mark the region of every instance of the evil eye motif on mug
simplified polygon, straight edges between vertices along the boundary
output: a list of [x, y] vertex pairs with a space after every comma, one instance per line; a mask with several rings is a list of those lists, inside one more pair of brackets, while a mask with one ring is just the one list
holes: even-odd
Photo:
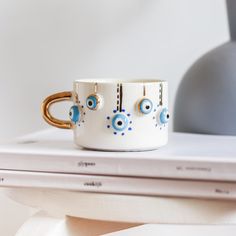
[[79, 109], [77, 105], [75, 105], [71, 107], [69, 113], [70, 120], [75, 124], [79, 122], [81, 114], [80, 116], [80, 112]]
[[143, 98], [138, 104], [138, 108], [139, 112], [145, 115], [149, 114], [149, 112], [150, 114], [153, 108], [153, 104], [151, 100], [147, 98]]
[[102, 97], [100, 95], [96, 94], [91, 94], [93, 95], [89, 95], [86, 100], [86, 106], [91, 110], [97, 110], [101, 108], [103, 104], [102, 104], [103, 102]]
[[114, 109], [116, 110], [112, 110], [114, 111], [112, 112], [116, 114], [113, 116], [107, 116], [107, 128], [112, 130], [114, 135], [118, 135], [125, 136], [126, 132], [128, 132], [132, 131], [132, 124], [131, 115], [130, 113], [126, 113], [125, 109], [122, 109], [121, 111]]
[[162, 125], [168, 123], [169, 119], [169, 113], [167, 108], [163, 108], [159, 114], [159, 123]]
[[112, 126], [114, 130], [119, 131], [123, 131], [127, 128], [129, 121], [127, 117], [125, 116], [127, 115], [121, 114], [116, 114], [112, 119]]

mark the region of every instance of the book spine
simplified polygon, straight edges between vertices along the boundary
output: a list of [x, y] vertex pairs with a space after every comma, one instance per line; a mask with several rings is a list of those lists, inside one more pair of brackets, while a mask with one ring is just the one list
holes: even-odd
[[45, 165], [45, 156], [39, 155], [34, 156], [25, 154], [17, 154], [15, 157], [14, 154], [8, 154], [0, 156], [0, 167], [1, 169], [34, 171], [68, 173], [105, 175], [128, 176], [153, 177], [160, 178], [196, 179], [203, 180], [235, 181], [236, 181], [236, 163], [227, 162], [227, 164], [217, 162], [201, 161], [201, 157], [198, 161], [190, 160], [181, 161], [179, 160], [152, 159], [134, 159], [114, 157], [108, 158], [98, 157], [94, 158], [90, 157], [78, 157], [56, 156], [47, 156], [47, 160]]
[[169, 196], [202, 198], [223, 199], [229, 199], [236, 200], [236, 183], [211, 182], [199, 181], [191, 181], [159, 179], [143, 178], [114, 177], [98, 176], [75, 175], [61, 174], [52, 174], [31, 172], [13, 171], [0, 171], [0, 187], [26, 187], [33, 188], [56, 189], [79, 191], [94, 192], [116, 193], [123, 194], [149, 195], [152, 196]]

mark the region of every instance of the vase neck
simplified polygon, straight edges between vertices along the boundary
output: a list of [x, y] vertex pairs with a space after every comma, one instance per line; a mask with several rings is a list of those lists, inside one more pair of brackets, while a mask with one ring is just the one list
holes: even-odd
[[228, 16], [229, 27], [231, 40], [236, 40], [236, 0], [226, 0], [226, 1]]

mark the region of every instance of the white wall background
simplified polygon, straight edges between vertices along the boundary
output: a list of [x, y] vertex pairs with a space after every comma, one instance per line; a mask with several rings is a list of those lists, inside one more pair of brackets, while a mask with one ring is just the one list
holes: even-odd
[[[175, 95], [178, 84], [185, 71], [203, 53], [228, 40], [228, 32], [226, 12], [224, 0], [112, 0], [70, 0], [0, 0], [0, 106], [1, 110], [0, 125], [0, 141], [25, 133], [47, 127], [40, 115], [40, 103], [45, 96], [58, 91], [71, 89], [73, 80], [80, 77], [158, 77], [169, 81], [170, 105], [170, 110], [172, 110]], [[13, 235], [17, 228], [31, 212], [28, 208], [20, 206], [2, 196], [0, 200], [0, 235], [9, 236]]]

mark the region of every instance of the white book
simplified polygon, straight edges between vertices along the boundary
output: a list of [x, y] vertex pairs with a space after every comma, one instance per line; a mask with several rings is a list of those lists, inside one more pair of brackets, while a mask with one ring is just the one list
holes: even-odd
[[153, 196], [169, 196], [198, 198], [219, 199], [227, 199], [236, 200], [236, 183], [231, 183], [203, 181], [181, 180], [162, 179], [154, 178], [119, 177], [72, 174], [52, 173], [40, 172], [16, 171], [0, 170], [0, 187], [16, 187], [33, 188], [52, 189], [76, 191], [89, 192], [115, 193], [122, 194], [142, 195]]
[[0, 169], [11, 170], [17, 170], [64, 173], [92, 174], [101, 175], [130, 176], [189, 179], [236, 181], [236, 137], [232, 136], [223, 136], [177, 133], [170, 133], [169, 144], [164, 147], [154, 151], [136, 152], [107, 152], [87, 150], [76, 147], [73, 143], [73, 133], [67, 130], [51, 129], [29, 135], [12, 142], [0, 146]]

